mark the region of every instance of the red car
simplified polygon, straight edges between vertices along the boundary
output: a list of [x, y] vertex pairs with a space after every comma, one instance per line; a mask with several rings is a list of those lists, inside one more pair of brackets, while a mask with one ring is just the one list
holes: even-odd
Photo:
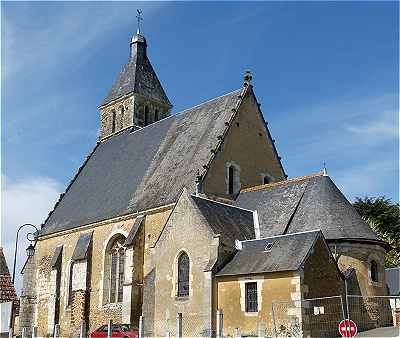
[[[139, 337], [139, 333], [138, 328], [130, 324], [113, 324], [112, 327], [112, 337], [121, 338], [137, 338]], [[108, 329], [108, 325], [102, 325], [101, 327], [91, 333], [90, 337], [93, 338], [107, 338]]]

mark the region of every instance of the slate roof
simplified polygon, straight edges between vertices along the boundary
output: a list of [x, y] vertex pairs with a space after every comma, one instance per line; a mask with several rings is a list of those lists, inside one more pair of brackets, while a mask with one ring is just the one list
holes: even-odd
[[234, 110], [240, 103], [239, 93], [243, 95], [242, 88], [189, 109], [181, 113], [164, 119], [136, 131], [126, 130], [98, 144], [58, 202], [43, 225], [40, 236], [111, 218], [176, 202], [183, 187], [187, 187], [193, 193], [197, 170], [208, 164], [213, 155], [212, 153], [220, 141], [217, 136], [222, 135], [227, 127], [225, 123], [229, 121], [235, 113]]
[[[171, 107], [172, 106], [149, 60], [145, 51], [147, 46], [146, 41], [141, 35], [137, 35], [134, 39], [134, 43], [140, 45], [136, 47], [143, 50], [142, 51], [131, 53], [127, 63], [123, 67], [106, 97], [103, 101], [101, 105], [104, 105], [126, 94], [133, 92], [149, 97], [157, 101], [165, 104]], [[132, 50], [136, 50], [133, 47]]]
[[128, 235], [124, 243], [125, 248], [126, 247], [131, 246], [134, 242], [135, 237], [138, 231], [144, 220], [144, 217], [145, 216], [141, 215], [136, 218]]
[[60, 245], [56, 247], [54, 251], [50, 265], [53, 268], [55, 268], [62, 257], [63, 245]]
[[200, 197], [192, 196], [194, 203], [213, 231], [216, 234], [221, 236], [222, 243], [233, 248], [235, 245], [235, 240], [246, 240], [255, 238], [253, 213], [252, 211], [239, 208]]
[[7, 264], [3, 251], [3, 247], [0, 247], [0, 303], [13, 302], [14, 306], [18, 306], [18, 299], [15, 288], [12, 282], [12, 280]]
[[[237, 275], [272, 272], [287, 271], [295, 271], [299, 269], [316, 241], [321, 234], [320, 230], [308, 232], [285, 235], [241, 242], [243, 248], [238, 251], [231, 261], [222, 268], [216, 275], [218, 276]], [[272, 242], [272, 248], [268, 251], [265, 246]]]
[[92, 237], [93, 231], [92, 231], [85, 233], [80, 235], [80, 236], [76, 244], [71, 260], [75, 261], [84, 260], [88, 257], [87, 256]]
[[258, 211], [260, 230], [260, 236], [264, 237], [306, 231], [314, 229], [321, 229], [326, 239], [331, 240], [348, 239], [378, 241], [377, 237], [369, 226], [360, 216], [330, 178], [321, 173], [286, 181], [243, 190], [234, 204], [240, 207]]

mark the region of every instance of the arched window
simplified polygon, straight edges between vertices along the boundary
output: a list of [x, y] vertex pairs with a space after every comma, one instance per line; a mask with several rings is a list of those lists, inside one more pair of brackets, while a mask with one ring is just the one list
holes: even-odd
[[114, 133], [116, 129], [116, 112], [114, 111], [112, 111], [112, 124], [111, 129], [112, 133]]
[[182, 252], [179, 257], [178, 260], [178, 285], [177, 296], [180, 297], [184, 297], [189, 296], [189, 279], [190, 263], [188, 255], [184, 252]]
[[122, 302], [123, 298], [123, 284], [124, 280], [125, 260], [125, 249], [123, 246], [125, 239], [125, 237], [121, 235], [112, 240], [109, 244], [107, 250], [106, 249], [105, 266], [104, 296], [105, 303], [113, 303]]
[[265, 175], [263, 177], [263, 184], [269, 184], [271, 181], [269, 177]]
[[146, 126], [149, 122], [149, 110], [147, 106], [145, 106], [144, 121], [144, 125]]
[[376, 261], [374, 260], [373, 259], [370, 263], [370, 267], [371, 279], [373, 282], [378, 282], [378, 266]]

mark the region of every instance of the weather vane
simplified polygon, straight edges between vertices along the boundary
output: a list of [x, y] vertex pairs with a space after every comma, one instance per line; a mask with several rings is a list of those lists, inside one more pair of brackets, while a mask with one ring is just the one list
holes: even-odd
[[136, 14], [138, 28], [137, 29], [137, 34], [140, 34], [140, 21], [144, 20], [143, 19], [142, 15], [141, 17], [142, 11], [143, 10], [137, 9], [137, 16]]

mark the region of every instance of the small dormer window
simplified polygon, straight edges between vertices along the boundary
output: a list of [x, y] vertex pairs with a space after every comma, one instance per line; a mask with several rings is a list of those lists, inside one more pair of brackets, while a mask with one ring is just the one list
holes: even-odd
[[272, 242], [268, 242], [270, 243], [267, 243], [264, 249], [264, 252], [270, 252], [272, 249], [274, 243]]

